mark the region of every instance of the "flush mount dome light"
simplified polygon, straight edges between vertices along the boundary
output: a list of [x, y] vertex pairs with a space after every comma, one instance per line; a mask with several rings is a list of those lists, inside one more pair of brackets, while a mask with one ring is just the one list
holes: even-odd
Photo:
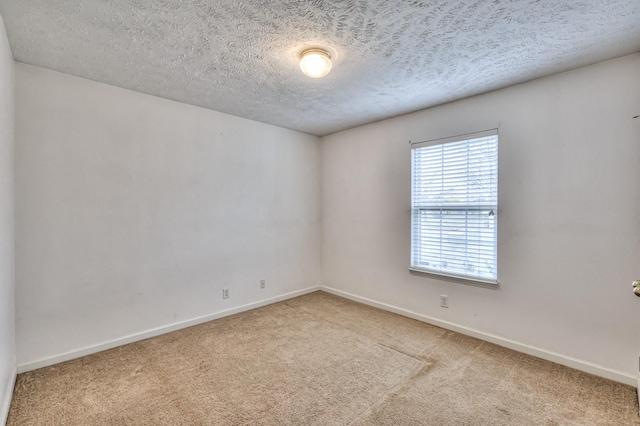
[[312, 49], [308, 49], [302, 52], [300, 62], [300, 67], [304, 74], [312, 78], [321, 78], [327, 75], [330, 71], [332, 67], [331, 56], [325, 49], [313, 48]]

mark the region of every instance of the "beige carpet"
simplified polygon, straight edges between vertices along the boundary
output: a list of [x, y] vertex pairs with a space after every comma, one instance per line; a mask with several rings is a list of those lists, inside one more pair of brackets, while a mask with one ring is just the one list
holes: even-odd
[[7, 425], [617, 425], [640, 425], [635, 389], [478, 340], [319, 292], [18, 376]]

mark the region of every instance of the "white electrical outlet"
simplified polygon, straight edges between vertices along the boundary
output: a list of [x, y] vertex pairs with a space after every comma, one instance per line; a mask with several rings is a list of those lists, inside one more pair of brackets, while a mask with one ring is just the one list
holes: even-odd
[[222, 295], [223, 299], [228, 299], [229, 297], [229, 289], [227, 288], [223, 288], [222, 291]]
[[440, 297], [441, 307], [448, 308], [449, 308], [449, 302], [448, 295], [441, 295]]
[[263, 289], [266, 287], [266, 281], [264, 280], [260, 280], [260, 288]]

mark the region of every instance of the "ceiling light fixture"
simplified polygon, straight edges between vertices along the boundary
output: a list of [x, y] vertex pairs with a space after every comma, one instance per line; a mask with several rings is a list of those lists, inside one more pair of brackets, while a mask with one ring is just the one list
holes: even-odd
[[312, 48], [301, 52], [300, 67], [304, 74], [312, 78], [321, 78], [327, 75], [330, 71], [332, 67], [331, 56], [326, 50], [318, 48]]

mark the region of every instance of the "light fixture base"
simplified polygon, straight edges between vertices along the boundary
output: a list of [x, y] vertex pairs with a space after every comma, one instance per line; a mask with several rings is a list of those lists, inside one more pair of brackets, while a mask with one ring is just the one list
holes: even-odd
[[328, 74], [332, 67], [331, 56], [329, 52], [324, 49], [318, 48], [311, 48], [304, 50], [301, 54], [300, 67], [304, 74], [312, 78], [322, 78]]

